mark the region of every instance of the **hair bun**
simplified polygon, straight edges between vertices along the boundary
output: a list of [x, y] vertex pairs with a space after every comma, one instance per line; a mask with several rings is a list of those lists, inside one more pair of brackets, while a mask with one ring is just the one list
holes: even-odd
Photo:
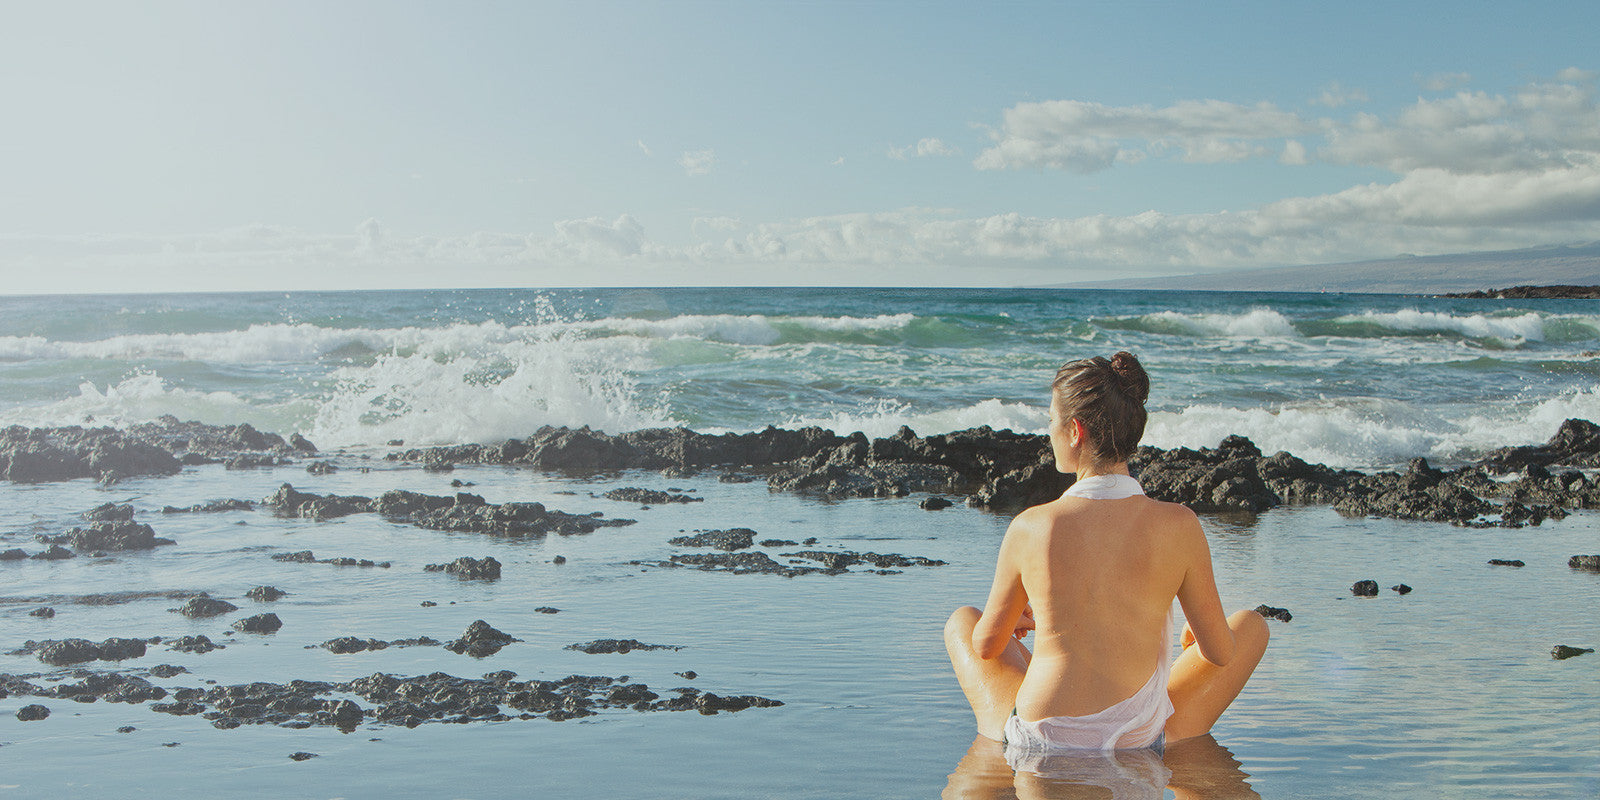
[[1115, 376], [1120, 389], [1141, 404], [1147, 400], [1149, 392], [1149, 377], [1136, 356], [1126, 351], [1120, 351], [1112, 356], [1109, 367]]

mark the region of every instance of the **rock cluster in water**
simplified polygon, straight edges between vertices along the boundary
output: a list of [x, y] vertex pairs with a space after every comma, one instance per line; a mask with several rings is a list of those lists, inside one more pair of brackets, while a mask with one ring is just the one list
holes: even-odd
[[232, 468], [280, 464], [316, 452], [315, 446], [296, 433], [286, 440], [275, 434], [263, 433], [246, 424], [218, 427], [194, 422], [181, 422], [168, 414], [156, 422], [133, 425], [126, 429], [68, 427], [31, 429], [13, 425], [0, 431], [0, 479], [24, 483], [90, 478], [109, 483], [135, 476], [176, 474], [184, 465], [222, 463]]
[[[438, 469], [459, 463], [512, 464], [567, 471], [654, 469], [670, 476], [720, 468], [731, 481], [763, 475], [771, 488], [835, 498], [904, 496], [917, 492], [966, 495], [969, 505], [1009, 512], [1057, 497], [1073, 478], [1055, 471], [1045, 436], [980, 428], [920, 438], [907, 427], [890, 437], [842, 436], [817, 427], [706, 435], [683, 429], [651, 429], [612, 435], [593, 430], [545, 427], [523, 440], [396, 451], [387, 456]], [[1600, 485], [1575, 470], [1552, 472], [1553, 467], [1600, 467], [1600, 425], [1572, 418], [1546, 444], [1498, 449], [1476, 463], [1446, 473], [1417, 458], [1404, 470], [1368, 474], [1307, 463], [1286, 452], [1265, 456], [1247, 438], [1230, 436], [1216, 448], [1140, 449], [1129, 464], [1152, 497], [1186, 504], [1202, 512], [1261, 511], [1281, 504], [1328, 503], [1346, 514], [1448, 522], [1461, 525], [1518, 527], [1565, 515], [1566, 509], [1600, 507]], [[127, 428], [7, 428], [0, 432], [0, 478], [20, 482], [174, 474], [183, 464], [220, 463], [242, 467], [314, 455], [317, 448], [298, 434], [286, 439], [245, 426], [212, 426], [168, 418]], [[592, 532], [602, 526], [630, 523], [547, 510], [539, 503], [488, 504], [474, 494], [439, 497], [397, 491], [375, 498], [301, 494], [288, 485], [262, 503], [285, 515], [321, 519], [371, 511], [421, 527], [517, 536]], [[647, 504], [697, 501], [688, 495], [628, 488], [607, 493], [618, 499]], [[143, 532], [124, 528], [90, 529], [83, 536], [110, 535], [109, 542], [149, 543]], [[227, 500], [167, 512], [236, 510], [252, 507], [251, 501]], [[24, 558], [71, 557], [65, 548]], [[1516, 475], [1515, 480], [1497, 481], [1492, 475]], [[94, 522], [132, 523], [124, 517]]]
[[424, 570], [432, 572], [442, 572], [453, 575], [464, 580], [498, 580], [501, 576], [502, 564], [490, 555], [480, 559], [464, 556], [448, 563], [425, 565]]
[[86, 639], [72, 638], [60, 640], [26, 641], [22, 648], [8, 653], [14, 655], [35, 654], [41, 662], [55, 666], [67, 666], [96, 660], [117, 661], [142, 657], [147, 653], [147, 643], [142, 639], [112, 637], [97, 643]]
[[318, 495], [297, 491], [289, 484], [283, 484], [275, 494], [263, 500], [262, 504], [281, 516], [326, 520], [354, 514], [374, 512], [391, 521], [407, 523], [426, 529], [482, 533], [503, 537], [541, 537], [551, 533], [566, 535], [591, 533], [600, 528], [634, 524], [634, 520], [605, 518], [599, 513], [579, 515], [548, 509], [542, 503], [528, 502], [487, 503], [482, 496], [458, 492], [454, 497], [436, 496], [401, 490], [388, 491], [376, 499], [362, 496]]
[[608, 499], [645, 505], [657, 505], [669, 503], [685, 503], [702, 502], [704, 498], [668, 491], [660, 491], [629, 487], [625, 487], [604, 492], [601, 496]]
[[611, 639], [600, 639], [593, 641], [568, 645], [564, 649], [582, 652], [589, 654], [625, 654], [632, 651], [646, 651], [667, 650], [676, 651], [684, 649], [680, 646], [672, 645], [648, 644], [632, 639], [623, 640]]
[[[1046, 436], [981, 428], [920, 438], [907, 427], [890, 437], [871, 439], [860, 433], [843, 436], [818, 428], [710, 435], [682, 429], [655, 429], [611, 435], [590, 429], [544, 428], [527, 438], [494, 445], [464, 445], [393, 452], [388, 458], [424, 462], [517, 464], [569, 471], [653, 469], [680, 475], [713, 468], [737, 474], [765, 473], [770, 488], [835, 498], [905, 496], [915, 492], [965, 493], [969, 505], [1009, 512], [1056, 498], [1073, 480], [1055, 470]], [[1258, 512], [1283, 504], [1331, 504], [1344, 514], [1449, 522], [1460, 525], [1518, 527], [1564, 516], [1567, 508], [1600, 508], [1600, 485], [1576, 470], [1553, 473], [1550, 467], [1600, 466], [1600, 425], [1572, 418], [1544, 445], [1497, 449], [1475, 464], [1446, 472], [1417, 457], [1404, 470], [1365, 473], [1310, 464], [1286, 452], [1265, 455], [1245, 437], [1229, 436], [1215, 448], [1139, 448], [1130, 465], [1150, 496], [1207, 512]], [[1515, 480], [1497, 481], [1491, 476], [1515, 474]]]
[[[590, 716], [606, 709], [632, 709], [638, 711], [696, 711], [705, 714], [784, 705], [779, 701], [751, 695], [724, 696], [689, 688], [673, 689], [674, 697], [664, 699], [643, 683], [628, 683], [625, 678], [573, 676], [553, 681], [538, 680], [518, 681], [514, 672], [500, 671], [473, 680], [440, 673], [403, 678], [381, 673], [342, 683], [300, 680], [167, 690], [138, 675], [84, 672], [78, 681], [45, 688], [28, 680], [39, 676], [0, 675], [0, 696], [13, 695], [61, 698], [82, 702], [102, 701], [134, 703], [171, 699], [149, 705], [152, 711], [177, 715], [200, 715], [222, 730], [249, 724], [274, 724], [292, 728], [327, 726], [349, 731], [362, 724], [388, 724], [412, 727], [431, 722], [497, 721], [541, 718], [558, 721]], [[44, 706], [30, 705], [17, 712], [20, 720], [44, 719], [50, 713]], [[355, 695], [367, 704], [329, 697], [336, 694]]]

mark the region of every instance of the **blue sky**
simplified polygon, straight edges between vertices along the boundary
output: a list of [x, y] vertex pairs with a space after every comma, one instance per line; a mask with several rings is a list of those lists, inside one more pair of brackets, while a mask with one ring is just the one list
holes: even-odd
[[1600, 120], [1592, 39], [1600, 14], [1595, 3], [1489, 4], [738, 2], [597, 2], [577, 3], [10, 3], [0, 30], [0, 263], [7, 291], [35, 291], [717, 284], [1022, 285], [1509, 248], [1600, 239]]

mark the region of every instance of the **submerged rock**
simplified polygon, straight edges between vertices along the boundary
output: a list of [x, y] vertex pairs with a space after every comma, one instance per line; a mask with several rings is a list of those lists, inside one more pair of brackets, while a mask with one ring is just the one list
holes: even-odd
[[1525, 562], [1521, 560], [1492, 559], [1487, 562], [1492, 565], [1515, 567], [1525, 567]]
[[21, 707], [15, 715], [19, 721], [36, 721], [48, 718], [50, 714], [50, 710], [45, 706], [37, 704], [32, 704]]
[[237, 611], [238, 607], [230, 602], [205, 596], [193, 598], [179, 608], [170, 610], [192, 619], [207, 618]]
[[669, 540], [669, 544], [686, 547], [708, 547], [730, 552], [750, 548], [754, 542], [756, 532], [746, 528], [734, 528], [725, 530], [714, 530], [701, 532], [688, 536], [676, 537]]
[[1282, 622], [1290, 622], [1293, 617], [1291, 613], [1288, 609], [1270, 606], [1262, 604], [1253, 609], [1265, 618], [1278, 620]]
[[76, 557], [73, 552], [62, 547], [58, 544], [53, 544], [48, 548], [41, 552], [31, 556], [31, 560], [44, 560], [49, 561], [70, 559]]
[[165, 642], [170, 650], [186, 653], [201, 654], [225, 648], [225, 645], [215, 643], [203, 634], [182, 636]]
[[659, 505], [669, 503], [685, 503], [702, 502], [704, 498], [681, 494], [630, 487], [609, 490], [601, 496], [607, 499], [644, 505]]
[[55, 666], [65, 666], [97, 660], [117, 661], [145, 656], [147, 643], [139, 639], [112, 637], [97, 643], [82, 638], [70, 638], [61, 640], [27, 641], [21, 649], [12, 652], [12, 654], [35, 654], [41, 662]]
[[507, 644], [522, 641], [490, 626], [486, 621], [480, 619], [472, 622], [461, 637], [446, 644], [445, 648], [453, 652], [479, 658], [487, 657], [496, 653]]
[[254, 510], [257, 504], [253, 501], [238, 499], [225, 499], [211, 501], [186, 507], [165, 506], [162, 510], [162, 514], [189, 513], [216, 513], [246, 510]]
[[151, 526], [129, 521], [103, 521], [92, 523], [85, 527], [76, 527], [59, 537], [51, 537], [50, 541], [58, 543], [70, 543], [73, 549], [79, 552], [110, 551], [119, 552], [153, 549], [158, 546], [175, 544], [173, 540], [155, 536]]
[[425, 571], [434, 572], [444, 572], [465, 580], [498, 580], [501, 576], [501, 563], [491, 556], [478, 559], [464, 556], [446, 564], [429, 564], [424, 567]]
[[257, 602], [270, 602], [275, 601], [289, 594], [289, 593], [272, 586], [256, 586], [246, 592], [246, 597]]
[[261, 505], [271, 508], [280, 516], [307, 518], [320, 521], [373, 511], [373, 499], [362, 496], [318, 495], [296, 491], [289, 483], [281, 484], [277, 492], [261, 501]]
[[1585, 654], [1595, 652], [1594, 648], [1578, 648], [1565, 645], [1555, 645], [1551, 651], [1552, 658], [1556, 660], [1563, 660]]
[[1377, 582], [1373, 580], [1362, 580], [1355, 583], [1351, 589], [1352, 594], [1359, 597], [1376, 597], [1379, 591]]
[[600, 514], [578, 515], [547, 509], [542, 503], [512, 502], [490, 505], [481, 496], [460, 492], [453, 498], [396, 490], [385, 493], [373, 503], [374, 510], [391, 521], [403, 522], [427, 529], [483, 533], [505, 537], [541, 537], [551, 533], [567, 535], [592, 533], [602, 527], [613, 527], [635, 524], [634, 520], [602, 518]]
[[634, 640], [601, 639], [588, 642], [568, 645], [563, 649], [578, 651], [590, 654], [625, 654], [634, 650], [646, 651], [663, 650], [682, 650], [682, 646], [649, 644]]
[[275, 613], [263, 613], [233, 622], [232, 628], [243, 632], [263, 634], [274, 633], [280, 629], [283, 623]]
[[346, 567], [377, 568], [387, 569], [393, 565], [388, 561], [379, 562], [368, 559], [357, 559], [349, 557], [338, 557], [317, 559], [312, 551], [298, 551], [292, 553], [271, 555], [272, 560], [291, 563], [315, 563]]
[[1600, 572], [1600, 554], [1594, 555], [1575, 555], [1570, 558], [1568, 562], [1569, 568], [1596, 572]]

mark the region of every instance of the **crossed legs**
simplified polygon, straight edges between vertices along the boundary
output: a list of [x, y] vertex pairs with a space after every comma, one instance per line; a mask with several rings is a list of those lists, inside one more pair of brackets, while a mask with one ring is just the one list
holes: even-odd
[[1227, 621], [1234, 637], [1234, 654], [1227, 666], [1219, 667], [1205, 660], [1195, 647], [1186, 648], [1172, 666], [1168, 687], [1168, 693], [1176, 712], [1167, 722], [1166, 733], [1169, 742], [1206, 734], [1238, 695], [1253, 673], [1263, 656], [1270, 637], [1267, 624], [1262, 616], [1254, 610], [1241, 610], [1230, 616]]
[[959, 683], [974, 712], [978, 734], [997, 741], [1002, 740], [1004, 724], [1014, 710], [1016, 697], [1031, 658], [1031, 652], [1017, 640], [1012, 639], [998, 658], [987, 660], [978, 656], [972, 645], [972, 633], [981, 616], [980, 610], [969, 605], [956, 610], [948, 620], [944, 630], [945, 644]]

